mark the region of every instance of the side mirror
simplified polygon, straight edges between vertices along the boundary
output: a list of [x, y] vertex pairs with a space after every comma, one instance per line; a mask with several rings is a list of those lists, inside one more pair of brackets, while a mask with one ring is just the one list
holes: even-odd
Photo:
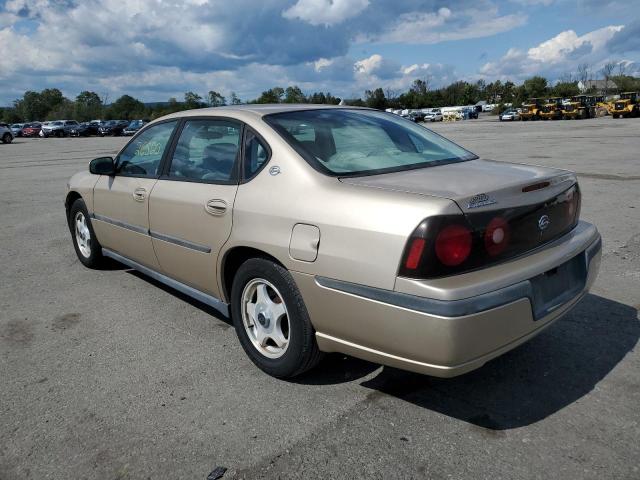
[[100, 175], [115, 175], [115, 165], [113, 157], [102, 157], [94, 159], [90, 162], [89, 169], [90, 173]]

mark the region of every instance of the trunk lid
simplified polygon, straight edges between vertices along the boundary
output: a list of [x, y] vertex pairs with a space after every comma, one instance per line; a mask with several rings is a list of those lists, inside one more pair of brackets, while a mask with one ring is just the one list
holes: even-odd
[[344, 177], [339, 180], [347, 184], [450, 199], [456, 203], [464, 213], [487, 211], [536, 204], [554, 197], [567, 189], [576, 182], [576, 175], [568, 171], [538, 166], [518, 164], [478, 159], [468, 161], [399, 172], [359, 177]]

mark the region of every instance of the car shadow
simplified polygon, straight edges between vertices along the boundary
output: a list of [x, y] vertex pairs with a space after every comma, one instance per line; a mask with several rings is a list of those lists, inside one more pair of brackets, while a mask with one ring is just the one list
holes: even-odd
[[640, 335], [640, 325], [637, 309], [593, 294], [587, 295], [574, 310], [531, 341], [508, 353], [491, 361], [481, 368], [462, 376], [449, 379], [430, 377], [386, 367], [375, 377], [361, 384], [372, 390], [367, 400], [375, 402], [387, 396], [394, 397], [489, 430], [506, 430], [529, 425], [550, 416], [589, 393], [635, 346]]
[[119, 264], [128, 273], [151, 284], [169, 294], [170, 294], [179, 299], [229, 325], [233, 327], [233, 323], [230, 317], [227, 317], [217, 310], [212, 307], [178, 291], [173, 288], [162, 283], [146, 275], [128, 267]]

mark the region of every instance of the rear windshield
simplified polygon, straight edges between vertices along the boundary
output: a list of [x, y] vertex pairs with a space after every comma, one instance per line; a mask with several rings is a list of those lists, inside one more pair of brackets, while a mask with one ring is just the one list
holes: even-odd
[[326, 174], [334, 176], [353, 176], [374, 174], [411, 169], [475, 159], [477, 156], [427, 129], [393, 114], [371, 110], [333, 109], [318, 109], [271, 114], [264, 117], [265, 121], [273, 127], [302, 156], [316, 169]]

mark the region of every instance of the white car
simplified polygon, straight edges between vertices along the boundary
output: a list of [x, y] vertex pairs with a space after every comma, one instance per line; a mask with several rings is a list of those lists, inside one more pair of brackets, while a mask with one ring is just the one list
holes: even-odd
[[2, 123], [1, 125], [0, 123], [0, 138], [2, 142], [6, 144], [11, 143], [14, 138], [14, 137], [11, 130], [7, 124]]
[[515, 110], [508, 110], [499, 115], [499, 120], [502, 121], [513, 121], [520, 120], [520, 114]]
[[425, 114], [424, 121], [426, 122], [430, 122], [443, 121], [443, 115], [440, 109], [434, 109]]

